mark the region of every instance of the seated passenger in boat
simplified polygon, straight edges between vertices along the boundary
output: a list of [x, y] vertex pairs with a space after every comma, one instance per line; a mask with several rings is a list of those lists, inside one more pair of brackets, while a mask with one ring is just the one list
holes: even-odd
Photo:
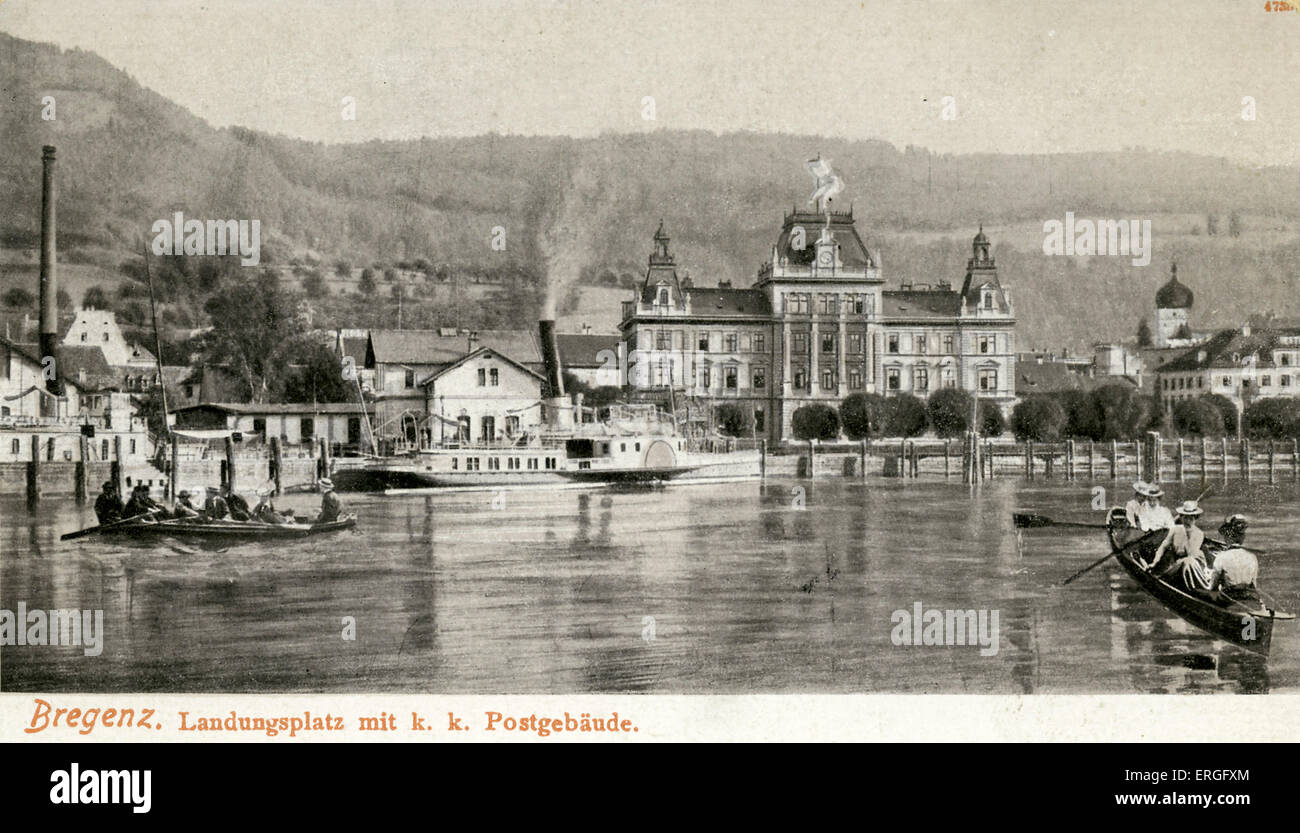
[[1133, 484], [1134, 496], [1124, 506], [1125, 515], [1130, 528], [1146, 530], [1145, 521], [1147, 502], [1147, 493], [1148, 485], [1142, 481], [1138, 481]]
[[222, 494], [228, 508], [231, 519], [238, 521], [250, 521], [253, 517], [253, 513], [246, 500], [227, 487]]
[[346, 512], [342, 501], [334, 491], [332, 480], [324, 478], [317, 483], [322, 493], [321, 510], [315, 523], [326, 523], [338, 520]]
[[[1185, 501], [1177, 510], [1179, 523], [1172, 528], [1157, 549], [1151, 563], [1146, 567], [1150, 571], [1156, 571], [1162, 578], [1171, 579], [1175, 576], [1179, 577], [1184, 587], [1190, 592], [1200, 595], [1211, 591], [1210, 573], [1204, 554], [1204, 534], [1196, 524], [1196, 519], [1203, 513], [1195, 501]], [[1159, 569], [1166, 552], [1171, 552], [1171, 559], [1163, 569]]]
[[253, 518], [264, 523], [279, 524], [292, 522], [292, 519], [281, 515], [275, 510], [270, 498], [273, 490], [264, 488], [258, 491], [259, 500], [252, 512]]
[[1218, 530], [1223, 541], [1233, 546], [1239, 546], [1243, 544], [1248, 524], [1245, 516], [1241, 514], [1233, 514], [1227, 518]]
[[113, 480], [103, 482], [101, 494], [97, 497], [94, 506], [98, 521], [102, 525], [119, 521], [123, 519], [123, 503]]
[[191, 493], [187, 490], [183, 490], [179, 493], [177, 501], [172, 513], [173, 517], [177, 519], [186, 519], [199, 517], [200, 511], [198, 507], [194, 506]]
[[229, 515], [229, 509], [227, 503], [221, 495], [221, 490], [216, 487], [209, 486], [206, 490], [207, 496], [202, 513], [203, 519], [209, 521], [226, 519]]
[[1162, 489], [1157, 484], [1148, 484], [1146, 492], [1147, 504], [1145, 515], [1147, 525], [1143, 528], [1148, 530], [1176, 528], [1177, 524], [1171, 511], [1160, 502], [1164, 494]]
[[167, 509], [149, 496], [148, 487], [141, 482], [134, 486], [131, 496], [123, 510], [124, 516], [128, 518], [147, 515], [167, 514]]
[[1255, 591], [1255, 583], [1258, 577], [1258, 562], [1254, 554], [1244, 548], [1232, 547], [1216, 554], [1209, 581], [1211, 590], [1221, 590], [1229, 595], [1238, 596]]

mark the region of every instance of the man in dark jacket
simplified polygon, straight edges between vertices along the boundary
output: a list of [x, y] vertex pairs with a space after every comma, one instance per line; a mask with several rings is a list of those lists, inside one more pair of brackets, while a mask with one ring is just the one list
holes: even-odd
[[111, 480], [103, 483], [101, 493], [97, 498], [94, 507], [100, 525], [116, 522], [123, 519], [123, 504], [115, 483]]
[[317, 482], [322, 494], [321, 511], [315, 523], [326, 523], [338, 520], [345, 512], [344, 504], [334, 491], [333, 482], [326, 477]]

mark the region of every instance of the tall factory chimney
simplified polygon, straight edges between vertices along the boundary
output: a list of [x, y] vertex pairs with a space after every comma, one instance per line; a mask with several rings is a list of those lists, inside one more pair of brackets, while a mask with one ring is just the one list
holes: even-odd
[[555, 321], [544, 319], [539, 321], [539, 333], [547, 387], [544, 393], [546, 408], [546, 423], [553, 428], [568, 428], [572, 426], [573, 416], [572, 401], [565, 395], [558, 344], [555, 334]]
[[[46, 379], [46, 391], [55, 396], [63, 396], [64, 390], [58, 362], [46, 363], [45, 359], [56, 355], [58, 332], [57, 318], [58, 304], [57, 299], [56, 220], [55, 147], [46, 144], [43, 148], [42, 209], [40, 268], [40, 326], [39, 345], [42, 361], [52, 372], [52, 376]], [[56, 415], [57, 404], [50, 396], [44, 399], [43, 412], [48, 411], [48, 415]]]

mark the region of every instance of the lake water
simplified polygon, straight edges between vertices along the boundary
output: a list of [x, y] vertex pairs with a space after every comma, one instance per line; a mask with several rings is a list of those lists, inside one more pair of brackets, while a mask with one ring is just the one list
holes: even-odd
[[[0, 652], [0, 688], [6, 691], [48, 691], [572, 693], [576, 692], [769, 693], [1257, 693], [1300, 688], [1300, 637], [1295, 623], [1279, 623], [1268, 661], [1216, 640], [1182, 622], [1146, 595], [1112, 562], [1063, 587], [1060, 581], [1107, 551], [1103, 532], [1079, 529], [1013, 530], [1010, 513], [1023, 507], [1059, 518], [1101, 523], [1105, 513], [1091, 510], [1090, 485], [996, 480], [974, 489], [942, 480], [757, 481], [630, 490], [594, 489], [344, 496], [361, 517], [356, 530], [292, 544], [244, 544], [221, 549], [176, 542], [145, 542], [95, 537], [60, 543], [58, 535], [94, 523], [91, 509], [49, 499], [31, 516], [18, 500], [0, 504], [0, 607], [103, 609], [105, 646], [96, 658], [75, 647], [4, 647]], [[1204, 528], [1213, 529], [1228, 511], [1245, 511], [1253, 521], [1248, 543], [1261, 551], [1261, 583], [1285, 610], [1300, 609], [1295, 486], [1229, 484], [1207, 497]], [[997, 654], [985, 657], [978, 646], [894, 645], [892, 614], [922, 608], [998, 611]], [[1201, 491], [1190, 483], [1167, 486], [1170, 503]], [[278, 505], [308, 510], [311, 496], [292, 496]], [[344, 639], [345, 617], [355, 619], [355, 639]], [[1126, 500], [1125, 483], [1106, 500]]]

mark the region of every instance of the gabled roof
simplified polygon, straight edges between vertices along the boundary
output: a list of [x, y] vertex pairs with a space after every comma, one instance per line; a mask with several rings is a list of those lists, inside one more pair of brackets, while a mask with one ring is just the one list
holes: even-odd
[[[438, 330], [370, 330], [364, 366], [372, 366], [376, 363], [395, 364], [443, 364], [455, 362], [465, 356], [469, 343], [469, 335], [442, 336]], [[476, 347], [490, 347], [516, 361], [528, 364], [541, 364], [542, 358], [534, 333], [529, 330], [482, 330], [477, 333]]]
[[1281, 336], [1300, 336], [1300, 329], [1287, 328], [1253, 331], [1248, 337], [1236, 329], [1220, 331], [1204, 343], [1192, 347], [1176, 358], [1156, 368], [1157, 372], [1185, 372], [1216, 368], [1241, 368], [1247, 356], [1257, 355], [1255, 368], [1273, 368], [1272, 351], [1278, 346]]
[[545, 383], [545, 379], [540, 374], [517, 362], [502, 352], [489, 347], [482, 347], [462, 357], [457, 361], [438, 370], [422, 380], [418, 384], [422, 387], [434, 381], [471, 360], [481, 356], [494, 356], [519, 370], [519, 371], [535, 378], [540, 382]]
[[562, 366], [566, 368], [583, 367], [587, 368], [600, 367], [606, 364], [607, 355], [601, 355], [605, 351], [611, 351], [616, 355], [621, 338], [617, 335], [574, 334], [557, 334], [556, 338]]
[[118, 372], [108, 364], [101, 347], [86, 345], [59, 345], [57, 355], [60, 376], [77, 384], [83, 391], [118, 389], [122, 387]]
[[174, 409], [173, 413], [186, 413], [204, 410], [211, 410], [240, 415], [289, 415], [338, 414], [359, 414], [361, 406], [355, 403], [205, 403]]
[[762, 290], [719, 287], [720, 288], [692, 288], [684, 291], [690, 296], [691, 312], [693, 317], [723, 316], [730, 317], [771, 316], [771, 307], [767, 294]]

